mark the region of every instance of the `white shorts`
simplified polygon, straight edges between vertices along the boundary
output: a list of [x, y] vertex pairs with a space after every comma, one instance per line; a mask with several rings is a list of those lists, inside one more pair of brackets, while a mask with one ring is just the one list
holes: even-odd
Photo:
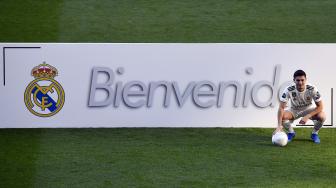
[[294, 119], [294, 120], [299, 118], [302, 117], [303, 117], [315, 110], [315, 107], [313, 107], [309, 106], [309, 107], [301, 109], [295, 109], [289, 108], [284, 110], [289, 112], [293, 115]]

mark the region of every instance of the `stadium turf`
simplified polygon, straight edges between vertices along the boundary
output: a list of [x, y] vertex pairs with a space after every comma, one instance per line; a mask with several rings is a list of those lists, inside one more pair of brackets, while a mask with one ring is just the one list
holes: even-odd
[[[239, 187], [332, 187], [336, 185], [336, 129], [323, 129], [320, 134], [322, 143], [318, 146], [309, 141], [310, 129], [298, 129], [294, 142], [283, 148], [276, 147], [271, 144], [271, 134], [274, 129], [221, 129], [217, 128], [205, 129], [152, 129], [140, 128], [138, 129], [0, 129], [0, 187], [39, 187], [44, 188], [81, 187]], [[286, 0], [280, 1], [258, 0], [125, 0], [14, 0], [0, 2], [0, 42], [336, 42], [336, 0]]]
[[272, 129], [252, 129], [216, 128], [195, 129], [189, 128], [172, 129], [166, 128], [147, 128], [133, 129], [126, 128], [122, 129], [5, 129], [0, 131], [0, 143], [1, 147], [0, 158], [1, 163], [0, 174], [0, 187], [53, 187], [57, 188], [68, 187], [206, 187], [229, 187], [233, 186], [252, 187], [331, 187], [336, 184], [336, 136], [336, 129], [323, 129], [320, 134], [322, 143], [318, 145], [311, 142], [309, 138], [311, 129], [297, 129], [297, 136], [293, 142], [283, 148], [272, 145], [271, 140]]
[[285, 0], [281, 1], [259, 0], [127, 0], [73, 0], [69, 1], [55, 0], [14, 0], [10, 1], [0, 1], [0, 42], [7, 42], [336, 42], [336, 0]]

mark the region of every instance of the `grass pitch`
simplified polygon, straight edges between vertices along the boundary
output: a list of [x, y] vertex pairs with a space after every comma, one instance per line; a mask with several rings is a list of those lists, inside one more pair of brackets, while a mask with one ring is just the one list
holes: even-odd
[[70, 0], [13, 0], [11, 1], [0, 1], [0, 42], [7, 42], [336, 42], [336, 0], [285, 0], [281, 1], [259, 0]]
[[[320, 134], [322, 143], [318, 146], [309, 141], [310, 129], [298, 129], [295, 141], [282, 149], [271, 144], [271, 129], [158, 129], [0, 129], [0, 187], [39, 187], [44, 188], [81, 187], [239, 187], [334, 187], [336, 183], [336, 129], [323, 129]], [[70, 0], [14, 0], [0, 2], [0, 42], [336, 42], [336, 0], [286, 0], [280, 1], [258, 0], [204, 0]]]
[[0, 158], [1, 163], [0, 174], [0, 187], [53, 187], [58, 188], [69, 187], [208, 187], [333, 187], [336, 183], [336, 146], [336, 129], [322, 129], [320, 133], [321, 139], [321, 144], [315, 144], [309, 140], [311, 129], [300, 128], [294, 141], [283, 148], [272, 145], [271, 140], [272, 129], [236, 129], [232, 128], [180, 129], [149, 128], [133, 129], [123, 129], [8, 129], [0, 130], [0, 143], [1, 147]]

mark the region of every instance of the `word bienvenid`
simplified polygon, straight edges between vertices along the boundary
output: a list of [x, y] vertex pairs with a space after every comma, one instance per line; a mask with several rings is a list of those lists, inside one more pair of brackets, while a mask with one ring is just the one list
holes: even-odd
[[[183, 106], [190, 96], [196, 106], [202, 108], [208, 108], [214, 106], [218, 108], [222, 107], [223, 105], [224, 94], [228, 87], [232, 87], [235, 89], [234, 102], [234, 107], [247, 107], [251, 98], [254, 105], [258, 107], [263, 108], [275, 105], [278, 91], [284, 88], [289, 83], [284, 83], [279, 88], [279, 84], [281, 65], [276, 65], [274, 73], [272, 82], [263, 80], [255, 83], [247, 82], [243, 85], [237, 81], [222, 81], [217, 84], [206, 80], [196, 82], [194, 81], [189, 82], [182, 91], [177, 81], [151, 81], [147, 84], [141, 81], [132, 81], [125, 83], [118, 81], [114, 84], [115, 73], [110, 67], [94, 67], [92, 70], [91, 82], [88, 105], [90, 107], [102, 107], [112, 105], [115, 107], [119, 107], [122, 102], [126, 107], [139, 108], [144, 106], [148, 107], [152, 107], [157, 88], [164, 88], [163, 106], [167, 108], [171, 105], [171, 100], [174, 99], [179, 107]], [[258, 91], [264, 87], [270, 89], [271, 95], [268, 100], [260, 100], [258, 97]], [[105, 100], [96, 101], [96, 93], [101, 90], [105, 91], [107, 94]], [[98, 83], [98, 75], [103, 74], [107, 75], [107, 81], [103, 83]], [[124, 68], [120, 67], [115, 72], [119, 75], [124, 74]], [[253, 69], [247, 68], [246, 73], [251, 75]]]

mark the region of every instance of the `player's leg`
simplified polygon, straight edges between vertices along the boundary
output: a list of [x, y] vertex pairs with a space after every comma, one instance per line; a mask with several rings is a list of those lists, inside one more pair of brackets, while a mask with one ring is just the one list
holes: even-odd
[[314, 124], [314, 128], [311, 135], [312, 140], [316, 143], [320, 143], [320, 140], [318, 134], [319, 130], [322, 128], [324, 121], [325, 123], [326, 117], [326, 116], [324, 112], [321, 112], [311, 118], [313, 120]]
[[282, 123], [285, 129], [288, 131], [287, 136], [288, 136], [288, 140], [289, 142], [292, 141], [295, 136], [295, 132], [293, 128], [292, 124], [295, 118], [294, 113], [290, 111], [284, 111], [283, 117], [282, 120], [283, 118], [283, 123]]
[[325, 123], [326, 117], [326, 116], [324, 112], [321, 112], [311, 118], [313, 120], [314, 124], [314, 128], [312, 133], [317, 134], [318, 134], [318, 131], [322, 128], [324, 121]]

